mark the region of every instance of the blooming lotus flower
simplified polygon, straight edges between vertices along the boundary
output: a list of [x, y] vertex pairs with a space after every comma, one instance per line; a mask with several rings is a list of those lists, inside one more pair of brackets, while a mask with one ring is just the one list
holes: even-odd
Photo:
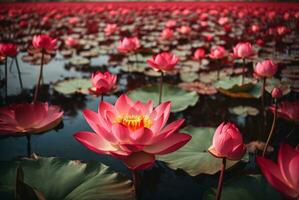
[[72, 17], [70, 18], [69, 18], [68, 22], [70, 25], [74, 25], [78, 23], [79, 22], [79, 18], [77, 17]]
[[58, 106], [50, 105], [47, 103], [35, 102], [37, 103], [25, 103], [15, 104], [0, 108], [0, 135], [12, 134], [15, 135], [23, 134], [40, 133], [48, 130], [53, 128], [59, 124], [62, 119], [63, 113]]
[[18, 53], [17, 50], [17, 46], [15, 44], [11, 43], [1, 43], [0, 46], [0, 54], [5, 57], [16, 57], [17, 53]]
[[[299, 121], [299, 100], [291, 102], [289, 101], [285, 101], [281, 102], [278, 106], [277, 112], [278, 116], [291, 121]], [[275, 105], [271, 105], [269, 108], [270, 111], [274, 113], [275, 109]]]
[[176, 56], [172, 54], [167, 52], [164, 52], [152, 57], [151, 59], [147, 60], [147, 64], [150, 66], [154, 69], [160, 71], [168, 71], [173, 69], [178, 62], [180, 60]]
[[229, 19], [226, 17], [223, 17], [219, 18], [218, 22], [220, 25], [224, 25], [228, 23]]
[[140, 43], [138, 39], [139, 38], [133, 37], [134, 38], [129, 38], [125, 37], [124, 39], [119, 42], [118, 51], [122, 53], [130, 53], [135, 52], [139, 47], [140, 49]]
[[112, 35], [113, 34], [118, 31], [118, 27], [117, 24], [107, 24], [104, 30], [106, 36]]
[[102, 73], [100, 72], [95, 72], [97, 73], [93, 73], [91, 79], [93, 87], [90, 90], [91, 93], [98, 95], [110, 92], [115, 85], [117, 80], [117, 76], [112, 74], [109, 72]]
[[238, 43], [233, 49], [233, 57], [238, 58], [244, 58], [242, 59], [250, 57], [254, 54], [252, 45], [248, 42], [244, 43]]
[[205, 50], [201, 48], [198, 48], [194, 53], [193, 59], [196, 60], [200, 60], [204, 58], [205, 58]]
[[272, 62], [274, 61], [270, 60], [264, 60], [264, 61], [257, 63], [257, 64], [254, 68], [254, 73], [259, 77], [267, 77], [269, 78], [273, 76], [277, 71], [277, 65]]
[[178, 30], [181, 34], [186, 35], [190, 33], [191, 32], [191, 28], [188, 26], [181, 26]]
[[79, 45], [79, 41], [71, 37], [69, 37], [65, 40], [65, 44], [69, 47], [75, 47]]
[[233, 123], [224, 123], [223, 121], [223, 123], [219, 125], [214, 134], [213, 139], [212, 146], [208, 149], [210, 153], [214, 156], [218, 158], [226, 158], [232, 160], [240, 160], [244, 154], [246, 150], [246, 146], [243, 142], [243, 138], [238, 129]]
[[270, 160], [259, 156], [256, 158], [257, 162], [261, 169], [268, 182], [276, 189], [290, 198], [298, 199], [299, 197], [299, 150], [291, 147], [287, 143], [280, 146], [278, 154], [278, 162], [277, 164]]
[[176, 25], [176, 21], [174, 20], [170, 20], [166, 22], [166, 27], [169, 28], [174, 28]]
[[226, 53], [226, 52], [225, 48], [221, 46], [217, 46], [217, 47], [212, 48], [210, 53], [209, 56], [211, 59], [220, 59], [224, 57], [225, 57]]
[[284, 26], [280, 26], [276, 28], [276, 31], [278, 35], [282, 36], [288, 33], [289, 30]]
[[121, 95], [116, 102], [114, 106], [106, 102], [100, 102], [99, 106], [98, 113], [86, 109], [83, 113], [85, 118], [95, 133], [83, 131], [75, 134], [74, 137], [81, 143], [89, 149], [97, 153], [110, 155], [120, 159], [125, 163], [127, 167], [133, 170], [138, 170], [145, 169], [153, 165], [155, 159], [155, 155], [164, 155], [175, 151], [183, 146], [191, 139], [190, 135], [178, 132], [177, 130], [182, 124], [184, 120], [182, 119], [173, 122], [166, 126], [166, 123], [169, 117], [171, 104], [170, 102], [165, 102], [154, 108], [151, 100], [144, 104], [139, 101], [134, 103], [132, 100], [125, 95]]
[[56, 46], [56, 42], [57, 40], [52, 38], [49, 36], [45, 34], [40, 34], [42, 35], [36, 35], [33, 37], [33, 41], [32, 42], [33, 46], [37, 49], [48, 50], [53, 50]]
[[174, 37], [173, 31], [171, 29], [168, 28], [164, 29], [161, 33], [161, 38], [165, 40], [172, 40]]
[[251, 26], [251, 30], [254, 34], [255, 33], [259, 32], [260, 28], [261, 27], [257, 24], [255, 24]]

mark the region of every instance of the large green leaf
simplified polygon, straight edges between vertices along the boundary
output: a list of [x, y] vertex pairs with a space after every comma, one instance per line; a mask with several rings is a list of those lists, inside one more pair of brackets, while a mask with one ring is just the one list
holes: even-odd
[[72, 78], [70, 79], [66, 79], [62, 81], [59, 81], [54, 84], [54, 88], [56, 91], [67, 95], [75, 93], [82, 93], [86, 94], [88, 93], [88, 89], [92, 87], [92, 85], [90, 79], [82, 78]]
[[[182, 89], [178, 87], [170, 85], [171, 84], [165, 84], [164, 83], [163, 88], [162, 102], [165, 101], [171, 101], [172, 103], [172, 112], [177, 112], [185, 110], [188, 106], [194, 106], [197, 102], [199, 98], [198, 94], [195, 92], [189, 92]], [[128, 96], [134, 100], [136, 101], [139, 100], [143, 102], [145, 102], [149, 100], [149, 99], [153, 100], [154, 104], [156, 105], [158, 104], [159, 94], [159, 84], [152, 84], [154, 85], [146, 86], [142, 87], [128, 92]]]
[[[283, 199], [281, 195], [271, 187], [261, 175], [243, 175], [245, 176], [237, 177], [235, 178], [226, 183], [224, 183], [221, 198], [221, 200], [281, 200]], [[214, 188], [210, 188], [204, 195], [204, 200], [214, 200], [216, 195], [217, 190]]]
[[[214, 174], [220, 170], [222, 164], [222, 160], [214, 157], [208, 152], [208, 148], [212, 145], [212, 139], [216, 128], [199, 127], [195, 127], [189, 126], [184, 129], [180, 132], [184, 132], [189, 134], [193, 137], [185, 146], [173, 153], [162, 156], [159, 156], [159, 160], [166, 162], [170, 168], [175, 169], [182, 169], [192, 176], [195, 176], [201, 174]], [[227, 161], [227, 168], [232, 166], [238, 162], [235, 161]]]
[[241, 83], [242, 76], [236, 76], [234, 77], [224, 77], [226, 78], [220, 80], [215, 83], [215, 87], [222, 93], [226, 95], [231, 97], [242, 98], [260, 98], [262, 94], [262, 88], [260, 83], [256, 83], [254, 79], [245, 78], [243, 86]]
[[86, 164], [75, 161], [70, 161], [63, 159], [52, 157], [47, 158], [40, 157], [32, 159], [24, 158], [9, 162], [0, 162], [0, 199], [14, 199], [15, 184], [16, 178], [17, 168], [21, 167], [24, 174], [24, 178], [23, 180], [27, 187], [31, 187], [43, 194], [46, 200], [105, 200], [134, 199], [134, 190], [131, 181], [121, 175], [116, 173], [106, 166], [98, 162], [90, 162]]

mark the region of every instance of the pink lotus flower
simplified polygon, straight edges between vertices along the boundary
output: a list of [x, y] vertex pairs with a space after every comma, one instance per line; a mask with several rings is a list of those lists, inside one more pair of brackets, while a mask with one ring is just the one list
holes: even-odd
[[174, 37], [173, 31], [171, 29], [168, 28], [164, 29], [161, 33], [161, 38], [164, 40], [172, 40]]
[[280, 26], [276, 28], [276, 31], [278, 35], [282, 36], [288, 33], [289, 29], [288, 31], [287, 27], [284, 26]]
[[217, 47], [212, 48], [210, 53], [209, 56], [211, 59], [220, 59], [226, 56], [226, 52], [225, 48], [221, 46], [217, 46]]
[[233, 49], [233, 57], [236, 58], [248, 58], [252, 56], [254, 54], [252, 45], [250, 43], [246, 42], [247, 43], [238, 43]]
[[282, 95], [283, 97], [283, 92], [280, 88], [277, 87], [273, 88], [273, 89], [271, 93], [272, 98], [277, 99], [281, 97]]
[[220, 18], [219, 18], [218, 22], [220, 25], [224, 25], [228, 23], [228, 21], [229, 21], [227, 17], [222, 17]]
[[134, 38], [129, 38], [125, 37], [124, 39], [119, 42], [118, 51], [122, 53], [130, 53], [135, 52], [139, 47], [140, 49], [140, 43], [138, 39], [139, 38], [133, 37]]
[[115, 85], [117, 80], [117, 76], [108, 72], [103, 73], [99, 72], [95, 72], [97, 73], [93, 73], [91, 79], [93, 87], [89, 91], [94, 94], [98, 95], [107, 93], [111, 91]]
[[208, 149], [210, 153], [214, 156], [218, 158], [226, 158], [232, 160], [240, 160], [244, 154], [246, 150], [245, 144], [243, 143], [243, 139], [237, 127], [232, 123], [224, 123], [224, 122], [218, 126], [213, 137], [213, 141], [212, 146]]
[[178, 62], [180, 60], [176, 56], [172, 54], [167, 52], [164, 52], [152, 57], [151, 59], [147, 60], [147, 64], [150, 66], [154, 69], [160, 71], [169, 71], [173, 69]]
[[254, 34], [255, 33], [259, 32], [260, 28], [261, 27], [257, 24], [255, 24], [251, 26], [251, 30]]
[[48, 50], [53, 50], [56, 46], [56, 44], [57, 40], [52, 38], [49, 36], [45, 34], [40, 34], [42, 35], [36, 35], [33, 37], [33, 41], [32, 42], [33, 46], [37, 49]]
[[182, 119], [173, 122], [166, 126], [165, 126], [169, 116], [171, 104], [170, 102], [165, 102], [154, 108], [151, 100], [144, 104], [139, 101], [135, 102], [135, 103], [125, 95], [121, 95], [116, 102], [114, 106], [106, 102], [100, 102], [98, 113], [86, 109], [83, 113], [86, 120], [95, 132], [95, 133], [85, 131], [76, 133], [74, 136], [78, 141], [91, 150], [97, 153], [110, 155], [120, 159], [132, 170], [138, 170], [145, 169], [153, 165], [155, 159], [155, 155], [164, 155], [175, 151], [183, 146], [191, 139], [190, 135], [182, 133], [178, 133], [177, 129], [181, 126], [184, 120]]
[[78, 23], [79, 22], [79, 18], [77, 17], [72, 17], [70, 18], [69, 18], [68, 22], [70, 25], [74, 25]]
[[186, 35], [187, 35], [191, 32], [191, 28], [188, 26], [181, 26], [178, 30], [181, 34]]
[[299, 151], [298, 149], [293, 148], [287, 144], [280, 145], [278, 156], [278, 162], [277, 164], [270, 160], [259, 156], [256, 158], [257, 162], [261, 169], [268, 182], [276, 189], [290, 198], [294, 199], [298, 199], [299, 195]]
[[196, 60], [200, 60], [204, 58], [205, 58], [205, 50], [201, 48], [198, 48], [194, 53], [193, 59]]
[[17, 46], [15, 44], [11, 43], [1, 43], [0, 46], [0, 54], [5, 57], [16, 57], [17, 53], [18, 53], [17, 50]]
[[113, 34], [118, 31], [118, 27], [117, 24], [107, 24], [104, 30], [106, 36], [112, 35]]
[[277, 71], [277, 65], [272, 62], [274, 61], [270, 60], [264, 60], [264, 61], [257, 63], [257, 64], [254, 68], [254, 72], [256, 76], [261, 77], [267, 77], [269, 78], [273, 76]]
[[176, 25], [176, 21], [174, 20], [170, 20], [166, 22], [166, 27], [169, 28], [174, 28]]
[[0, 134], [7, 135], [5, 134], [13, 135], [39, 133], [46, 131], [53, 128], [59, 124], [62, 119], [63, 114], [58, 106], [50, 105], [50, 106], [46, 103], [37, 102], [35, 103], [25, 103], [15, 104], [8, 106], [0, 108]]
[[69, 37], [65, 40], [65, 44], [69, 47], [75, 47], [79, 45], [79, 41], [71, 37]]
[[[281, 102], [278, 106], [277, 112], [278, 116], [291, 121], [299, 121], [299, 100], [291, 102], [289, 101], [285, 101]], [[270, 111], [274, 113], [275, 109], [275, 105], [271, 105], [269, 108]]]

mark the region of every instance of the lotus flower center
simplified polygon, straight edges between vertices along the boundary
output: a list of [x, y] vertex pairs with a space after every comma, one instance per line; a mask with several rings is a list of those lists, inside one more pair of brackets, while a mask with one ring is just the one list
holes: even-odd
[[150, 128], [152, 124], [152, 122], [148, 116], [140, 115], [126, 115], [119, 117], [117, 120], [118, 123], [120, 123], [134, 131], [140, 128]]

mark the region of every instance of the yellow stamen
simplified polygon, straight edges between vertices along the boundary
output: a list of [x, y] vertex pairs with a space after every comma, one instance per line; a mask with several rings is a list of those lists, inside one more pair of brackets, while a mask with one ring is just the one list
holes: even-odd
[[117, 123], [120, 123], [134, 131], [138, 129], [143, 127], [148, 128], [150, 128], [152, 124], [152, 123], [149, 117], [148, 116], [138, 115], [123, 115], [125, 116], [121, 116], [117, 119]]

